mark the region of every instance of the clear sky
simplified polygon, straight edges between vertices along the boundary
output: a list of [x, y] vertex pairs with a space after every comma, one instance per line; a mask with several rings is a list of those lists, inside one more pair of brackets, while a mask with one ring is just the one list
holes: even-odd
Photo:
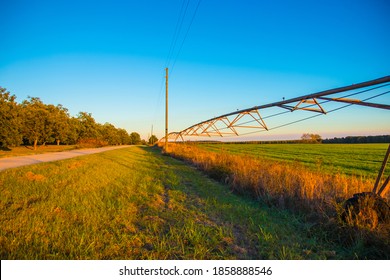
[[[65, 105], [73, 116], [82, 111], [90, 112], [99, 123], [109, 122], [130, 132], [137, 131], [146, 139], [153, 124], [154, 132], [160, 138], [164, 132], [164, 83], [165, 67], [169, 66], [170, 131], [179, 131], [201, 121], [229, 112], [298, 96], [390, 75], [390, 2], [386, 0], [267, 1], [257, 0], [212, 0], [120, 1], [116, 0], [98, 1], [70, 0], [62, 1], [0, 0], [0, 85], [15, 94], [20, 102], [28, 96], [40, 97], [45, 103]], [[296, 138], [305, 132], [318, 133], [326, 137], [345, 135], [390, 134], [390, 111], [352, 106], [342, 111], [265, 133], [253, 134], [254, 139]], [[388, 94], [375, 101], [390, 104], [390, 95]], [[279, 119], [281, 123], [290, 121], [289, 117]], [[175, 29], [179, 35], [174, 39]], [[170, 56], [170, 46], [174, 47]]]

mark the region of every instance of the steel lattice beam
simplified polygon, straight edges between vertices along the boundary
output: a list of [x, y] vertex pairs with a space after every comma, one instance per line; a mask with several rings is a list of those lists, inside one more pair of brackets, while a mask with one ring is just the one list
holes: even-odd
[[390, 105], [384, 104], [372, 103], [366, 102], [359, 100], [355, 99], [343, 98], [334, 98], [321, 97], [317, 98], [320, 99], [330, 101], [346, 103], [353, 104], [370, 107], [382, 109], [390, 110]]
[[[239, 135], [237, 128], [268, 130], [267, 126], [260, 114], [260, 110], [275, 107], [279, 107], [293, 112], [299, 110], [307, 111], [316, 113], [327, 114], [326, 110], [320, 104], [317, 100], [323, 100], [329, 102], [339, 102], [390, 110], [390, 104], [371, 103], [356, 99], [329, 97], [331, 95], [352, 90], [388, 83], [390, 82], [390, 76], [386, 76], [381, 78], [348, 86], [336, 88], [281, 101], [253, 107], [229, 113], [198, 123], [179, 132], [173, 132], [177, 140], [180, 136], [183, 141], [183, 136], [205, 136], [209, 137], [214, 136], [218, 136], [222, 137], [226, 135]], [[244, 118], [248, 118], [252, 120], [241, 124], [238, 122]], [[253, 125], [245, 125], [249, 123], [256, 123]], [[221, 130], [225, 130], [228, 129], [228, 132]]]

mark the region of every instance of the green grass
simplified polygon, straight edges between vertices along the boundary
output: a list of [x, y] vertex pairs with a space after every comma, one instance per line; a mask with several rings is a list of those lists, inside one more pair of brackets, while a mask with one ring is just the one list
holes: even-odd
[[[333, 258], [338, 259], [367, 257], [367, 248], [364, 244], [344, 246], [328, 236], [326, 232], [318, 230], [288, 212], [265, 206], [249, 198], [235, 195], [227, 187], [212, 180], [195, 169], [169, 157], [161, 155], [160, 149], [136, 146], [72, 159], [18, 168], [0, 172], [0, 222], [0, 259], [320, 259]], [[375, 247], [374, 254], [385, 254]]]
[[307, 225], [287, 212], [263, 206], [249, 198], [235, 196], [224, 186], [206, 177], [196, 170], [176, 160], [161, 155], [159, 150], [145, 147], [132, 147], [83, 157], [4, 171], [0, 173], [1, 209], [0, 252], [1, 259], [265, 259], [325, 259], [329, 251], [337, 250], [336, 259], [351, 256], [356, 252], [346, 252], [338, 244], [322, 243], [307, 230]]
[[202, 144], [199, 146], [208, 150], [226, 152], [236, 154], [249, 155], [267, 160], [272, 160], [283, 161], [291, 163], [300, 163], [310, 168], [310, 169], [333, 174], [338, 173], [372, 178], [376, 177], [379, 170], [388, 146], [388, 144], [224, 144]]

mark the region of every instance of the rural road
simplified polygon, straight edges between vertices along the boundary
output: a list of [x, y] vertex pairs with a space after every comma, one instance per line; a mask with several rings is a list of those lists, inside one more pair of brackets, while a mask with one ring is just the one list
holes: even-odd
[[41, 154], [24, 156], [13, 157], [5, 158], [0, 159], [0, 171], [7, 169], [12, 168], [40, 163], [47, 162], [62, 160], [80, 156], [98, 153], [111, 150], [125, 148], [130, 146], [124, 145], [122, 146], [114, 146], [98, 148], [88, 149], [73, 150], [71, 151], [57, 152]]

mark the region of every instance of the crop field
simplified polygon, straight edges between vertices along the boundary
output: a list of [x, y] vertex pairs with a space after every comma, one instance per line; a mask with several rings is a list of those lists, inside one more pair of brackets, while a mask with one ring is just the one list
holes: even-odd
[[[362, 153], [370, 148], [378, 154], [377, 167], [373, 169], [374, 175], [354, 175], [349, 172], [341, 165], [344, 161], [337, 158], [337, 153], [333, 154], [325, 152], [329, 145], [305, 145], [290, 144], [286, 145], [216, 144], [207, 144], [182, 143], [178, 144], [170, 144], [170, 155], [191, 164], [211, 177], [227, 185], [234, 193], [248, 195], [270, 206], [290, 211], [297, 214], [305, 221], [319, 225], [332, 225], [323, 231], [337, 229], [353, 229], [357, 235], [363, 236], [368, 232], [376, 234], [376, 238], [364, 238], [359, 242], [366, 243], [375, 240], [382, 244], [387, 256], [390, 252], [389, 245], [390, 224], [388, 218], [388, 214], [381, 215], [377, 210], [370, 210], [374, 202], [367, 201], [356, 209], [365, 209], [356, 216], [350, 212], [345, 213], [343, 203], [357, 193], [370, 192], [373, 188], [376, 174], [381, 165], [381, 160], [384, 156], [387, 145], [360, 146], [360, 160], [353, 160], [351, 155], [344, 160], [349, 163], [348, 170], [352, 170], [352, 166], [367, 166], [362, 161], [372, 162], [376, 160], [369, 151], [366, 155]], [[315, 162], [313, 154], [330, 155], [339, 165], [330, 167]], [[344, 146], [340, 145], [338, 154], [342, 156], [351, 153], [351, 146]], [[268, 159], [264, 156], [271, 157], [273, 149], [280, 149], [278, 159]], [[384, 194], [385, 200], [390, 198], [389, 192]], [[268, 153], [260, 150], [269, 148]], [[311, 160], [299, 161], [308, 157]], [[296, 158], [292, 156], [295, 148]], [[280, 153], [281, 150], [290, 151], [285, 153]], [[349, 236], [350, 233], [346, 233], [341, 236]], [[286, 155], [285, 159], [279, 159]], [[309, 151], [305, 155], [304, 151]], [[361, 170], [370, 168], [360, 168]]]
[[126, 148], [60, 161], [0, 171], [0, 259], [297, 259], [373, 259], [390, 257], [389, 248], [374, 232], [344, 231], [337, 227], [315, 223], [280, 207], [274, 207], [245, 194], [239, 195], [225, 184], [215, 181], [193, 166], [162, 154], [159, 148], [134, 146]]
[[226, 152], [238, 155], [249, 155], [260, 159], [280, 161], [290, 163], [300, 163], [313, 170], [329, 173], [337, 173], [372, 178], [376, 177], [381, 166], [388, 144], [225, 144], [222, 143], [218, 144], [201, 144], [200, 147], [210, 151], [221, 152]]

